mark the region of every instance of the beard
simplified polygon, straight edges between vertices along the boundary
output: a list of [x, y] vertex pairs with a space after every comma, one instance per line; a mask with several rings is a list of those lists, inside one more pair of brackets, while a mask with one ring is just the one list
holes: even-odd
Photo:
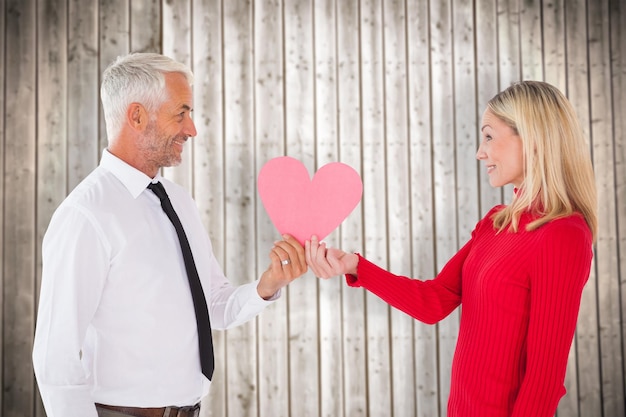
[[156, 121], [151, 120], [148, 125], [138, 144], [138, 147], [144, 158], [150, 165], [157, 166], [158, 168], [176, 166], [182, 162], [182, 153], [174, 142], [177, 141], [184, 143], [188, 137], [184, 135], [169, 136], [158, 128]]

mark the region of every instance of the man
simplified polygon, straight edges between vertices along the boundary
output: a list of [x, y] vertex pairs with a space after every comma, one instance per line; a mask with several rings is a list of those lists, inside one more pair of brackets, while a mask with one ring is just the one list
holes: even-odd
[[33, 355], [35, 373], [48, 417], [198, 416], [200, 399], [208, 392], [213, 366], [213, 357], [210, 328], [225, 329], [248, 321], [278, 297], [281, 288], [307, 271], [302, 245], [288, 235], [270, 250], [270, 266], [257, 281], [236, 287], [230, 284], [214, 257], [210, 241], [192, 198], [183, 188], [160, 176], [161, 167], [178, 165], [187, 139], [197, 134], [190, 114], [193, 108], [190, 70], [184, 65], [158, 54], [138, 53], [118, 58], [103, 74], [101, 94], [109, 142], [98, 167], [76, 187], [54, 213], [43, 241], [43, 274]]

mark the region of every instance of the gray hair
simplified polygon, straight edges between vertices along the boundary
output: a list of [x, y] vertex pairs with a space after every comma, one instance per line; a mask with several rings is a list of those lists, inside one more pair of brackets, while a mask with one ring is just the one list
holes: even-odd
[[177, 72], [184, 74], [191, 87], [193, 83], [193, 75], [188, 66], [163, 55], [155, 53], [133, 53], [118, 57], [103, 73], [101, 88], [101, 97], [106, 125], [107, 136], [110, 143], [120, 132], [125, 121], [127, 108], [131, 103], [136, 102], [142, 104], [151, 113], [157, 110], [160, 105], [167, 99], [165, 87], [165, 73]]

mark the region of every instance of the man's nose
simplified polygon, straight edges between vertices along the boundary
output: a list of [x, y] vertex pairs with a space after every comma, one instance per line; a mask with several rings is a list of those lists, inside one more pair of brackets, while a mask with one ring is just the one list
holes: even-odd
[[197, 131], [195, 125], [192, 118], [190, 117], [189, 117], [185, 126], [185, 128], [184, 133], [191, 137], [195, 137], [197, 135]]

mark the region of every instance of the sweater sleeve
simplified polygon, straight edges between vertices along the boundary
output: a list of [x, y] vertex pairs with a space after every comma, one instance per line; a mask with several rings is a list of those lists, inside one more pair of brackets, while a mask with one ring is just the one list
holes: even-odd
[[472, 240], [468, 241], [446, 264], [437, 276], [433, 279], [423, 281], [393, 274], [375, 265], [359, 255], [359, 259], [356, 276], [346, 275], [347, 285], [354, 287], [362, 287], [375, 294], [392, 306], [427, 324], [435, 324], [449, 315], [462, 302], [462, 271], [464, 263], [471, 249], [473, 237], [481, 222], [472, 234]]
[[348, 285], [355, 287], [363, 287], [376, 295], [392, 306], [402, 311], [416, 319], [428, 324], [434, 324], [441, 320], [451, 313], [461, 303], [461, 270], [464, 258], [468, 249], [469, 243], [453, 257], [435, 279], [423, 281], [393, 274], [375, 265], [359, 255], [359, 260], [356, 277], [350, 276], [346, 277]]
[[357, 276], [346, 275], [347, 285], [354, 287], [362, 287], [375, 294], [392, 306], [427, 324], [435, 324], [449, 315], [462, 301], [462, 272], [465, 261], [471, 250], [473, 241], [480, 232], [481, 228], [492, 227], [490, 218], [495, 211], [499, 210], [504, 206], [495, 206], [477, 224], [472, 233], [471, 238], [446, 264], [437, 276], [433, 279], [423, 281], [393, 274], [371, 263], [360, 255], [357, 267]]
[[545, 226], [544, 235], [536, 253], [535, 262], [531, 264], [530, 277], [530, 310], [527, 343], [527, 361], [525, 374], [511, 417], [529, 416], [550, 417], [554, 415], [560, 398], [565, 394], [564, 382], [569, 352], [575, 330], [583, 288], [588, 279], [593, 255], [591, 233], [580, 215], [556, 220]]

